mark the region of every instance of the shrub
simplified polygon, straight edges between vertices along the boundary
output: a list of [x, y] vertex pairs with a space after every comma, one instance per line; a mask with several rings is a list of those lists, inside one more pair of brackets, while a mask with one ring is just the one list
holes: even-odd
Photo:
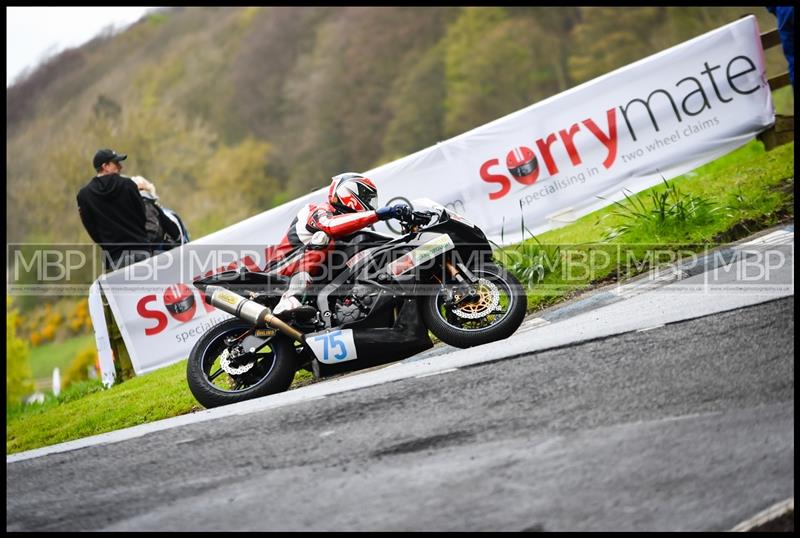
[[88, 299], [82, 299], [77, 302], [71, 312], [69, 318], [68, 326], [72, 334], [77, 334], [83, 332], [87, 332], [92, 328], [91, 323], [88, 306]]
[[32, 373], [29, 362], [29, 349], [27, 343], [22, 339], [17, 337], [16, 331], [18, 311], [12, 308], [12, 299], [7, 296], [7, 353], [6, 357], [7, 363], [7, 405], [19, 404], [23, 397], [32, 392], [34, 388]]
[[[543, 245], [525, 225], [524, 218], [521, 211], [520, 219], [521, 235], [524, 239], [526, 233], [530, 236], [530, 240], [525, 240], [510, 247], [503, 248], [490, 240], [491, 244], [495, 247], [494, 254], [494, 261], [516, 276], [525, 287], [529, 289], [542, 282], [547, 274], [556, 271], [561, 262], [562, 254], [560, 245]], [[501, 242], [504, 242], [504, 227], [501, 227]]]
[[41, 343], [42, 339], [42, 338], [38, 332], [35, 331], [30, 334], [29, 338], [30, 340], [31, 346], [35, 347], [39, 345]]
[[40, 337], [42, 341], [51, 341], [55, 338], [56, 326], [52, 325], [53, 324], [49, 324], [42, 328], [40, 333]]
[[[622, 217], [627, 223], [607, 229], [603, 239], [609, 241], [636, 230], [656, 237], [671, 229], [688, 228], [694, 226], [707, 224], [715, 218], [714, 214], [721, 209], [702, 197], [694, 195], [683, 195], [676, 187], [674, 183], [669, 183], [664, 179], [666, 189], [659, 192], [653, 189], [646, 198], [629, 197], [629, 191], [624, 193], [627, 204], [616, 201], [611, 202], [617, 208], [604, 216], [600, 220], [610, 217]], [[648, 198], [651, 203], [645, 203]]]
[[63, 377], [62, 382], [63, 388], [68, 388], [71, 384], [90, 379], [89, 370], [96, 367], [98, 356], [95, 347], [93, 345], [86, 348], [77, 354], [67, 369]]
[[554, 271], [560, 265], [562, 256], [560, 245], [543, 245], [535, 237], [531, 236], [533, 240], [520, 243], [511, 248], [495, 250], [495, 261], [517, 277], [526, 288], [531, 289], [541, 282], [547, 274]]
[[71, 332], [75, 334], [79, 333], [84, 328], [85, 322], [82, 318], [76, 318], [71, 319], [69, 323], [69, 327]]

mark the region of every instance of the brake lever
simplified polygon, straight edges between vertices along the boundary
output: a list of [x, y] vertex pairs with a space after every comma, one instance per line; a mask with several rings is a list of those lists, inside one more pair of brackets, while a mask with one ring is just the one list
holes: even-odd
[[429, 223], [432, 218], [434, 213], [427, 211], [414, 211], [412, 218], [414, 223], [425, 224]]
[[413, 211], [409, 219], [401, 221], [404, 233], [414, 232], [418, 226], [428, 224], [435, 214], [434, 212], [424, 211]]

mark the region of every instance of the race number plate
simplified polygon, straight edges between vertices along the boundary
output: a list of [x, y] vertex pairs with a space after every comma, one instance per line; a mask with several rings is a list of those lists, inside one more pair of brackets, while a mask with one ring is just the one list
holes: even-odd
[[320, 362], [327, 364], [336, 364], [357, 358], [356, 350], [353, 338], [353, 332], [350, 328], [345, 330], [334, 330], [310, 334], [306, 336], [306, 343], [312, 350], [314, 354]]

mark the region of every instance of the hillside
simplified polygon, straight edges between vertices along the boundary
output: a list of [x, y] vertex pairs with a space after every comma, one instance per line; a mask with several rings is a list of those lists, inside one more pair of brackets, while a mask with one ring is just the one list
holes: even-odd
[[[77, 214], [75, 194], [94, 174], [89, 161], [97, 148], [110, 147], [128, 154], [124, 174], [145, 176], [156, 184], [163, 203], [183, 216], [194, 239], [326, 184], [331, 176], [346, 170], [363, 171], [429, 146], [750, 13], [757, 15], [763, 32], [776, 24], [765, 8], [567, 8], [255, 7], [251, 8], [168, 8], [147, 16], [121, 33], [99, 36], [82, 47], [61, 52], [7, 89], [7, 242], [89, 242]], [[786, 70], [783, 58], [777, 49], [768, 53], [768, 67], [772, 73]]]

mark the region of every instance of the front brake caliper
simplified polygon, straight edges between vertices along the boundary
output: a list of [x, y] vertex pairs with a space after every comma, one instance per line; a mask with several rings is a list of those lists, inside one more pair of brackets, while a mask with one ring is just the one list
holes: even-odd
[[472, 319], [482, 318], [492, 313], [499, 303], [499, 291], [496, 285], [485, 279], [480, 279], [478, 286], [478, 290], [473, 289], [474, 293], [464, 297], [456, 306], [452, 310], [453, 314], [461, 318]]
[[446, 303], [452, 306], [460, 304], [458, 303], [475, 301], [481, 298], [476, 289], [468, 284], [459, 284], [447, 290], [447, 294]]

